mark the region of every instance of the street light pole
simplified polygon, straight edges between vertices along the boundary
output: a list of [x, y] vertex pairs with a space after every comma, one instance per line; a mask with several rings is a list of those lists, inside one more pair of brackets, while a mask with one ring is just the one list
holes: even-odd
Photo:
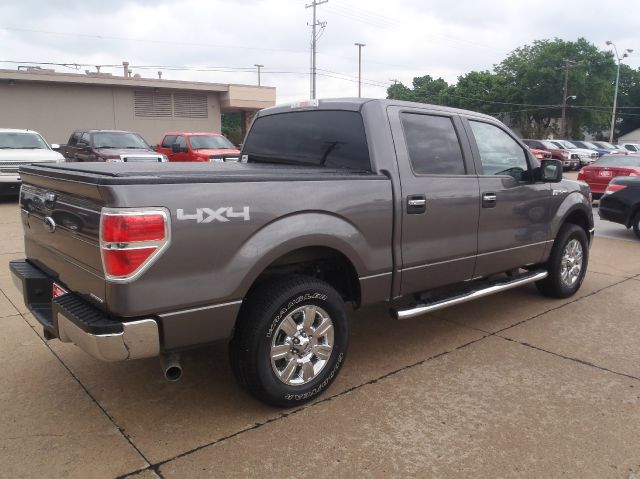
[[362, 97], [361, 96], [361, 53], [362, 47], [366, 46], [366, 44], [360, 43], [355, 43], [355, 44], [358, 48], [358, 98]]
[[265, 66], [261, 64], [254, 64], [255, 67], [257, 67], [258, 79], [258, 86], [261, 86], [261, 68]]
[[615, 53], [615, 57], [617, 61], [617, 69], [615, 86], [614, 93], [614, 99], [611, 122], [609, 139], [609, 143], [613, 143], [617, 102], [618, 91], [620, 71], [621, 60], [627, 57], [634, 51], [631, 49], [626, 49], [623, 53], [622, 57], [619, 56], [615, 43], [611, 41], [606, 41], [606, 45], [613, 46]]

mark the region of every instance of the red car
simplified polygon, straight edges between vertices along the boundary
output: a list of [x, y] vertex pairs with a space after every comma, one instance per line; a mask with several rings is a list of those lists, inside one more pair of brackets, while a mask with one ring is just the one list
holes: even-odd
[[193, 132], [169, 132], [165, 134], [161, 144], [155, 147], [155, 151], [165, 154], [168, 158], [170, 162], [220, 162], [231, 161], [235, 162], [239, 161], [239, 157], [240, 151], [225, 137], [219, 133]]
[[549, 151], [532, 148], [529, 148], [535, 157], [541, 160], [544, 159], [551, 159], [552, 155]]
[[604, 193], [611, 179], [620, 176], [640, 176], [640, 155], [605, 155], [592, 164], [581, 169], [577, 179], [585, 182], [589, 185], [594, 197], [601, 197]]
[[552, 158], [559, 160], [562, 162], [564, 168], [569, 170], [578, 169], [580, 165], [580, 161], [578, 155], [569, 151], [569, 150], [560, 148], [549, 140], [522, 139], [522, 141], [531, 149], [543, 150], [551, 153]]

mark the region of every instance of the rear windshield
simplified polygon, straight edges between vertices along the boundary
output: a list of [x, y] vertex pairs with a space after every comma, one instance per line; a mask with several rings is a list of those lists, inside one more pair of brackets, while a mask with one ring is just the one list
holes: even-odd
[[242, 154], [247, 156], [247, 163], [269, 163], [293, 165], [318, 166], [364, 170], [371, 170], [371, 166], [362, 117], [358, 112], [320, 110], [322, 111], [302, 111], [270, 115], [258, 118], [252, 126], [243, 148]]
[[594, 161], [593, 165], [598, 166], [609, 166], [632, 167], [640, 167], [640, 156], [634, 155], [629, 155], [625, 156], [621, 155], [605, 155], [595, 162]]
[[22, 132], [0, 132], [0, 149], [48, 149], [47, 145], [39, 134]]
[[93, 144], [95, 148], [132, 149], [150, 149], [146, 142], [138, 135], [134, 133], [124, 132], [99, 132], [92, 135]]

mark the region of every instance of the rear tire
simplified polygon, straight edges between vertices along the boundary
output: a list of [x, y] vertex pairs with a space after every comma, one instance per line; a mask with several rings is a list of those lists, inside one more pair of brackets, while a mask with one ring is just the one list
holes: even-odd
[[263, 282], [247, 297], [241, 309], [235, 333], [229, 348], [231, 365], [238, 381], [248, 392], [267, 404], [283, 407], [292, 407], [309, 401], [328, 388], [337, 375], [345, 359], [348, 340], [348, 324], [343, 300], [333, 287], [321, 280], [304, 276], [293, 276]]
[[549, 259], [546, 264], [548, 275], [544, 280], [536, 282], [536, 287], [543, 295], [556, 298], [566, 298], [576, 293], [580, 288], [587, 270], [588, 262], [589, 245], [586, 232], [579, 226], [574, 224], [566, 224], [561, 227], [555, 240]]
[[640, 211], [638, 211], [634, 217], [632, 227], [633, 225], [633, 230], [636, 236], [640, 239]]

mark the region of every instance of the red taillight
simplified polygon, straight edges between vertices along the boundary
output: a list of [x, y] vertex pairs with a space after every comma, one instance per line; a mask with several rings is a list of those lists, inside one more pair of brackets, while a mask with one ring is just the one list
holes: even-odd
[[103, 254], [105, 270], [110, 276], [125, 277], [132, 275], [157, 249], [156, 247], [146, 247], [148, 248], [128, 249], [103, 250]]
[[105, 242], [126, 243], [142, 241], [146, 241], [163, 240], [165, 236], [165, 216], [161, 214], [127, 214], [119, 215], [105, 214], [102, 220], [102, 240]]
[[625, 185], [615, 184], [609, 183], [604, 193], [605, 195], [607, 194], [611, 194], [622, 190], [627, 187]]
[[101, 220], [100, 245], [105, 275], [107, 279], [115, 281], [131, 279], [155, 258], [167, 244], [169, 239], [168, 216], [163, 210], [103, 209]]

